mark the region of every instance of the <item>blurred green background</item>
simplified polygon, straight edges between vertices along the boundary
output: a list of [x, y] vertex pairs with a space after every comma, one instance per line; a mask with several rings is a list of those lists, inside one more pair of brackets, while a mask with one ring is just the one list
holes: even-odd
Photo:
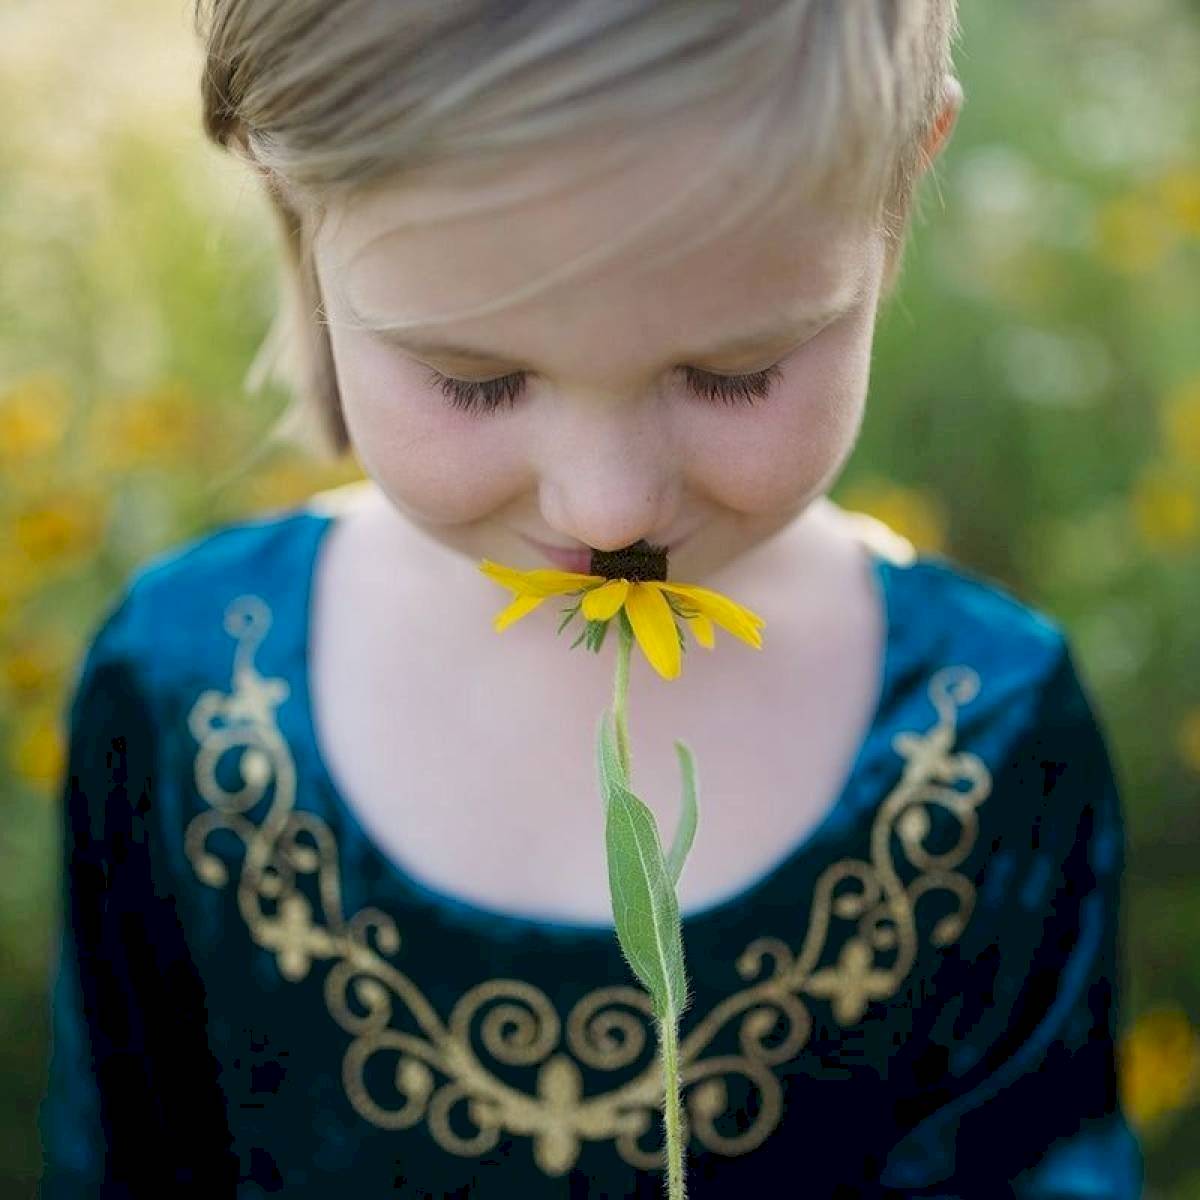
[[[1124, 942], [1129, 964], [1120, 1059], [1122, 1095], [1146, 1150], [1150, 1200], [1200, 1200], [1200, 671], [1200, 8], [1183, 0], [962, 0], [963, 37], [956, 56], [967, 99], [957, 130], [925, 195], [898, 295], [882, 315], [863, 439], [832, 495], [844, 506], [877, 514], [923, 548], [945, 553], [1063, 621], [1099, 703], [1124, 788], [1129, 844]], [[264, 437], [287, 401], [276, 389], [248, 397], [241, 382], [273, 314], [275, 241], [256, 185], [201, 138], [190, 0], [8, 1], [0, 12], [0, 103], [11, 118], [0, 126], [0, 885], [0, 1199], [32, 1196], [41, 1156], [34, 1116], [44, 1083], [48, 1032], [46, 997], [57, 874], [56, 816], [65, 748], [63, 706], [88, 633], [107, 603], [147, 556], [218, 525], [362, 476], [356, 462], [324, 467]]]

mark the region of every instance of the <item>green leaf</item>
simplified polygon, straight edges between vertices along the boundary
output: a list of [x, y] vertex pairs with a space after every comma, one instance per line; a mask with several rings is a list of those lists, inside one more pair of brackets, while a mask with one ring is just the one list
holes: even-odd
[[[598, 750], [601, 795], [605, 808], [605, 835], [608, 858], [608, 884], [611, 890], [618, 943], [632, 971], [653, 998], [655, 1013], [679, 1015], [688, 1003], [688, 984], [683, 963], [683, 933], [674, 886], [665, 862], [653, 814], [630, 790], [617, 747], [616, 725], [610, 708], [600, 715]], [[691, 835], [675, 836], [683, 857], [691, 844]], [[684, 773], [695, 779], [695, 769], [690, 764]], [[694, 811], [695, 789], [693, 785], [691, 807]]]
[[598, 654], [603, 645], [610, 622], [608, 620], [596, 623], [600, 626], [595, 642], [595, 649]]
[[689, 748], [681, 741], [675, 740], [675, 746], [683, 777], [683, 800], [680, 818], [667, 859], [667, 866], [673, 882], [677, 883], [684, 864], [693, 844], [698, 818], [695, 763]]
[[562, 631], [574, 615], [578, 612], [581, 605], [577, 604], [569, 609], [559, 610], [565, 614], [565, 615], [556, 632], [559, 636]]
[[627, 963], [654, 1000], [659, 1014], [678, 1016], [689, 1002], [687, 979], [684, 967], [681, 921], [674, 886], [666, 866], [653, 813], [635, 794], [619, 783], [607, 787], [606, 838], [610, 887], [618, 941]]

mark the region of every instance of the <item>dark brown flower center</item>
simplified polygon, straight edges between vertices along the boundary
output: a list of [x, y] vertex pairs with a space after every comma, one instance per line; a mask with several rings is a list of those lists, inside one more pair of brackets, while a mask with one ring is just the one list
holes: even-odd
[[649, 544], [643, 538], [631, 545], [612, 552], [592, 550], [590, 573], [609, 579], [625, 579], [631, 582], [646, 581], [663, 581], [667, 580], [668, 562], [667, 548]]

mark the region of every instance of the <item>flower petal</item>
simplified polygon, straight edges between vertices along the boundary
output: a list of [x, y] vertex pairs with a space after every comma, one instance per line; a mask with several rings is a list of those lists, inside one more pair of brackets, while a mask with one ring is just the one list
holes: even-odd
[[602, 576], [561, 571], [556, 569], [542, 569], [527, 571], [512, 568], [484, 559], [479, 565], [479, 570], [493, 580], [517, 594], [523, 595], [545, 597], [579, 590], [587, 586], [606, 582]]
[[608, 581], [599, 587], [588, 590], [582, 600], [581, 610], [584, 617], [588, 620], [600, 621], [609, 619], [617, 612], [625, 601], [631, 585], [629, 581], [622, 579], [614, 579]]
[[693, 617], [684, 617], [694, 636], [699, 643], [710, 650], [714, 648], [714, 632], [712, 623], [708, 617], [701, 614]]
[[510, 625], [524, 616], [544, 602], [545, 597], [522, 595], [516, 598], [493, 619], [493, 626], [496, 632], [502, 632]]
[[684, 597], [703, 615], [710, 618], [736, 637], [757, 649], [761, 649], [762, 640], [758, 630], [765, 625], [764, 619], [746, 608], [732, 601], [714, 590], [692, 585], [658, 582], [654, 585], [666, 592]]
[[661, 676], [667, 679], [677, 678], [681, 670], [681, 651], [678, 632], [669, 604], [661, 592], [657, 581], [631, 583], [624, 606], [634, 633], [648, 661]]

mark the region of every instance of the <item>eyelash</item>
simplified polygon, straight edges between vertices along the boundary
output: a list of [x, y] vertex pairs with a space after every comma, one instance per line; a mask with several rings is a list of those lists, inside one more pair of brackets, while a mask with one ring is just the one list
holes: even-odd
[[[490, 414], [502, 408], [511, 409], [522, 391], [526, 376], [526, 372], [519, 372], [488, 381], [473, 381], [461, 380], [432, 371], [428, 379], [429, 385], [439, 387], [453, 409], [470, 413]], [[682, 368], [691, 390], [713, 402], [719, 400], [728, 406], [752, 406], [760, 399], [767, 398], [784, 373], [777, 364], [763, 371], [746, 375], [724, 376], [707, 373], [690, 367]]]

